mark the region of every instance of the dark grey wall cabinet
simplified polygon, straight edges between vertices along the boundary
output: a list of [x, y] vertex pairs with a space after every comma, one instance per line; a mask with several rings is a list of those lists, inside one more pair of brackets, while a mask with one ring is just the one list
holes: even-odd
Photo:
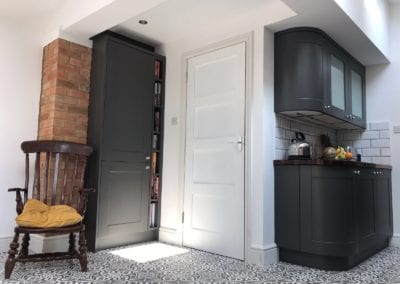
[[365, 69], [362, 65], [321, 30], [313, 28], [295, 28], [275, 33], [275, 112], [285, 114], [309, 122], [325, 125], [332, 128], [339, 129], [366, 128], [365, 76]]
[[[94, 147], [95, 153], [88, 163], [88, 186], [96, 188], [96, 194], [91, 197], [89, 201], [86, 221], [89, 247], [90, 251], [136, 242], [157, 239], [157, 229], [149, 227], [151, 195], [151, 157], [153, 152], [155, 95], [155, 69], [161, 66], [156, 67], [156, 61], [164, 67], [165, 59], [154, 53], [152, 48], [111, 32], [106, 32], [92, 38], [93, 42], [93, 50], [89, 112], [88, 143]], [[157, 141], [161, 145], [162, 127], [159, 127]], [[156, 107], [162, 109], [160, 98]], [[157, 154], [160, 162], [160, 146]], [[160, 125], [161, 110], [158, 119]], [[158, 73], [164, 72], [162, 68]], [[159, 170], [162, 165], [158, 164]]]
[[318, 268], [332, 270], [347, 270], [388, 245], [392, 232], [391, 171], [387, 169], [308, 165], [275, 165], [276, 231], [276, 242], [278, 246], [281, 260]]

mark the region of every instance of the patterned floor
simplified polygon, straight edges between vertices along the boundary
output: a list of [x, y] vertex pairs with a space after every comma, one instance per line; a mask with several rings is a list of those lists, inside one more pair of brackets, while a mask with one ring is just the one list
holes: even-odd
[[[0, 283], [272, 283], [330, 283], [334, 284], [345, 283], [372, 283], [377, 284], [400, 283], [400, 248], [390, 248], [382, 251], [350, 271], [344, 272], [330, 272], [307, 268], [282, 262], [264, 267], [251, 264], [246, 264], [240, 261], [196, 250], [189, 249], [187, 253], [182, 254], [144, 263], [135, 262], [110, 253], [110, 249], [89, 255], [90, 271], [85, 273], [79, 272], [79, 263], [71, 260], [39, 263], [17, 264], [11, 277], [11, 281], [0, 281]], [[0, 256], [1, 262], [0, 275], [4, 275], [3, 264], [7, 256], [3, 252]]]

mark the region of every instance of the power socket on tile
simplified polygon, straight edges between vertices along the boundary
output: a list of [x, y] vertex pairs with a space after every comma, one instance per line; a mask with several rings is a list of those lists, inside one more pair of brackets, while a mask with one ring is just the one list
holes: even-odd
[[400, 134], [400, 127], [398, 124], [397, 126], [393, 126], [393, 133], [396, 134]]

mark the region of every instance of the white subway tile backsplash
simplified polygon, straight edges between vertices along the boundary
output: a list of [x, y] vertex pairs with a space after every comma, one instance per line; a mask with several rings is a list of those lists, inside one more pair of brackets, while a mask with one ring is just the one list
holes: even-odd
[[369, 148], [371, 147], [371, 143], [370, 140], [357, 140], [353, 142], [353, 147], [356, 148]]
[[380, 148], [370, 148], [368, 149], [362, 149], [361, 154], [363, 156], [367, 157], [380, 156]]
[[371, 160], [372, 163], [381, 164], [391, 164], [391, 158], [389, 157], [372, 157]]
[[361, 133], [361, 138], [362, 140], [379, 139], [380, 137], [380, 131], [365, 131]]
[[287, 159], [287, 151], [285, 150], [275, 150], [275, 159], [279, 160], [283, 160]]
[[289, 145], [289, 142], [286, 140], [277, 138], [276, 137], [275, 142], [276, 149], [281, 150], [287, 150]]
[[388, 157], [392, 156], [391, 155], [391, 148], [381, 148], [381, 156]]
[[389, 130], [389, 122], [385, 121], [386, 122], [372, 122], [368, 123], [368, 129], [371, 130]]
[[379, 131], [379, 138], [382, 138], [380, 139], [385, 138], [390, 139], [390, 131], [388, 130], [382, 130], [384, 131]]
[[320, 141], [320, 135], [325, 134], [329, 135], [333, 145], [351, 146], [353, 155], [361, 154], [363, 162], [371, 162], [381, 164], [390, 164], [391, 160], [391, 156], [389, 122], [372, 122], [368, 123], [368, 129], [364, 131], [356, 130], [340, 130], [336, 131], [331, 129], [309, 123], [303, 122], [277, 114], [276, 116], [275, 145], [275, 159], [287, 159], [287, 150], [291, 139], [295, 138], [295, 131], [300, 131], [304, 133], [307, 142], [311, 144], [314, 154], [313, 158], [320, 158], [322, 147]]
[[391, 158], [390, 137], [389, 126], [389, 122], [381, 121], [383, 122], [371, 122], [367, 124], [368, 128], [364, 131], [354, 130], [355, 131], [343, 130], [339, 130], [337, 134], [339, 145], [346, 145], [352, 142], [353, 148], [353, 154], [362, 154], [362, 162], [370, 162], [384, 164], [390, 164]]
[[278, 138], [284, 139], [286, 138], [285, 131], [283, 128], [276, 127], [275, 132], [275, 137]]
[[336, 131], [334, 130], [319, 126], [314, 125], [310, 123], [302, 122], [278, 114], [276, 115], [275, 146], [275, 159], [287, 159], [287, 150], [290, 143], [291, 139], [295, 138], [295, 131], [301, 131], [305, 135], [306, 141], [311, 144], [311, 150], [313, 158], [319, 158], [321, 155], [320, 134], [327, 134], [330, 136], [332, 144], [336, 146]]
[[372, 158], [370, 157], [365, 157], [365, 156], [361, 158], [362, 163], [363, 162], [370, 163], [372, 162]]
[[379, 139], [377, 140], [371, 140], [371, 147], [390, 147], [390, 139]]

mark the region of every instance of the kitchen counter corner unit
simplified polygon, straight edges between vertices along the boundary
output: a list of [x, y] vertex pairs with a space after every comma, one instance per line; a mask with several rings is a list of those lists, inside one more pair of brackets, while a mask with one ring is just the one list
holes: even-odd
[[391, 166], [357, 162], [310, 160], [312, 161], [274, 161], [275, 173], [275, 212], [276, 242], [279, 248], [279, 256], [280, 260], [316, 268], [331, 270], [347, 270], [351, 268], [388, 245], [389, 240], [393, 233], [391, 181]]

